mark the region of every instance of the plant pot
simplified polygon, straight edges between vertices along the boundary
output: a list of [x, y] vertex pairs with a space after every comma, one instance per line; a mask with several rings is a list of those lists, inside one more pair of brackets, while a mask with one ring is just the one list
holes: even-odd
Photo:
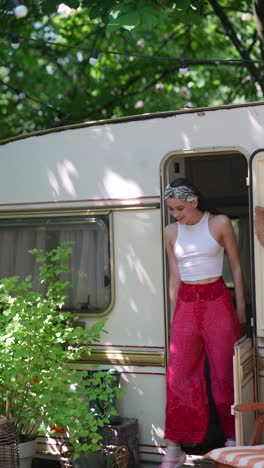
[[19, 451], [19, 456], [20, 468], [31, 468], [33, 458], [34, 458], [36, 451], [36, 439], [34, 439], [27, 442], [20, 443], [18, 447]]

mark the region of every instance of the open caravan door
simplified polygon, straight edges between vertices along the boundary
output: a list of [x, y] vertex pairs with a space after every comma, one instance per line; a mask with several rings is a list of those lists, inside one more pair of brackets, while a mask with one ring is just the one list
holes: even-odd
[[[260, 367], [264, 360], [264, 181], [264, 150], [260, 150], [251, 155], [250, 166], [251, 211], [252, 237], [252, 250], [251, 254], [252, 278], [252, 312], [253, 339], [244, 337], [235, 345], [234, 364], [234, 382], [235, 404], [242, 403], [247, 403], [257, 401], [263, 401], [264, 397], [264, 367]], [[253, 428], [254, 418], [254, 414], [249, 412], [243, 414], [235, 413], [236, 429], [236, 440], [238, 445], [247, 444]], [[245, 281], [249, 280], [245, 277]]]
[[[234, 365], [234, 405], [242, 403], [251, 403], [257, 400], [261, 402], [260, 389], [256, 383], [260, 381], [256, 364], [257, 362], [255, 349], [257, 349], [259, 337], [264, 337], [264, 226], [264, 151], [261, 150], [253, 154], [251, 158], [250, 172], [251, 206], [250, 218], [252, 242], [251, 257], [250, 264], [252, 275], [251, 274], [252, 285], [250, 279], [250, 271], [244, 272], [244, 279], [246, 292], [247, 324], [253, 326], [253, 331], [251, 338], [245, 336], [238, 341], [235, 346], [233, 363]], [[235, 419], [236, 439], [237, 445], [247, 445], [253, 430], [255, 417], [254, 412], [235, 412]], [[250, 289], [251, 300], [247, 293]], [[262, 238], [262, 246], [259, 240]], [[250, 288], [246, 287], [250, 282]]]
[[264, 149], [261, 149], [252, 154], [250, 162], [251, 178], [252, 210], [252, 217], [254, 220], [254, 235], [253, 239], [254, 247], [254, 255], [253, 259], [254, 271], [255, 319], [255, 337], [256, 359], [257, 400], [260, 402], [264, 401]]
[[[254, 368], [254, 362], [252, 342], [251, 338], [245, 336], [235, 344], [233, 363], [234, 373], [234, 404], [251, 403], [255, 401]], [[235, 421], [236, 443], [238, 445], [247, 445], [253, 430], [254, 420], [254, 416], [253, 412], [247, 412], [243, 413], [239, 412], [235, 412]]]

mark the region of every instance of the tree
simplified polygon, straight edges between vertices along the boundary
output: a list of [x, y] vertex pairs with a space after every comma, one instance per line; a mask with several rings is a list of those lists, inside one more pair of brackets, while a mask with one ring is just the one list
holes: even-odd
[[[56, 13], [59, 2], [52, 0], [24, 0], [28, 8], [28, 15], [18, 20], [14, 14], [11, 0], [1, 0], [0, 5], [0, 111], [1, 119], [0, 138], [50, 127], [98, 119], [116, 117], [146, 112], [162, 111], [189, 106], [197, 107], [258, 100], [262, 98], [264, 89], [263, 70], [263, 10], [261, 0], [254, 0], [254, 11], [250, 0], [180, 0], [176, 2], [165, 0], [107, 0], [103, 2], [83, 0], [82, 7], [78, 10], [79, 0], [71, 0]], [[99, 52], [97, 64], [93, 66], [88, 63], [93, 50]], [[19, 41], [20, 48], [11, 48], [11, 41]], [[180, 73], [188, 67], [187, 74]]]

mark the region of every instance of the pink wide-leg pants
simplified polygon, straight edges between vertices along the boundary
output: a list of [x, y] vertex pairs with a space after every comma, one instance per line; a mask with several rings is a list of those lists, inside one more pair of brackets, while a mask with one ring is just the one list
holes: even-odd
[[177, 442], [191, 442], [198, 443], [203, 441], [206, 435], [210, 417], [205, 375], [205, 358], [207, 354], [209, 360], [212, 395], [218, 411], [223, 432], [227, 438], [235, 437], [234, 418], [231, 414], [231, 406], [234, 402], [233, 385], [233, 367], [232, 359], [234, 351], [234, 343], [241, 337], [240, 326], [234, 308], [229, 290], [221, 278], [214, 283], [195, 285], [180, 283], [177, 302], [171, 329], [169, 358], [166, 379], [167, 402], [166, 407], [165, 438]]

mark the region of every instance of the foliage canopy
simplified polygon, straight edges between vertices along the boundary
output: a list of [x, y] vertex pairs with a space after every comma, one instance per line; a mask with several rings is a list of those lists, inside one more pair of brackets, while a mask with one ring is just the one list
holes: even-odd
[[[13, 13], [13, 1], [1, 0], [0, 5], [0, 138], [56, 126], [141, 113], [169, 110], [189, 106], [199, 107], [251, 101], [262, 99], [264, 90], [263, 71], [263, 48], [257, 32], [251, 0], [180, 0], [176, 1], [160, 0], [107, 0], [100, 2], [93, 0], [68, 0], [66, 6], [55, 0], [27, 0], [28, 16], [18, 19]], [[88, 62], [93, 50], [99, 51], [98, 63], [93, 67]], [[20, 47], [15, 49], [10, 46], [15, 34], [19, 37]], [[218, 63], [214, 61], [243, 59], [243, 63]], [[191, 62], [185, 75], [179, 72], [179, 68], [184, 68], [186, 60]]]

